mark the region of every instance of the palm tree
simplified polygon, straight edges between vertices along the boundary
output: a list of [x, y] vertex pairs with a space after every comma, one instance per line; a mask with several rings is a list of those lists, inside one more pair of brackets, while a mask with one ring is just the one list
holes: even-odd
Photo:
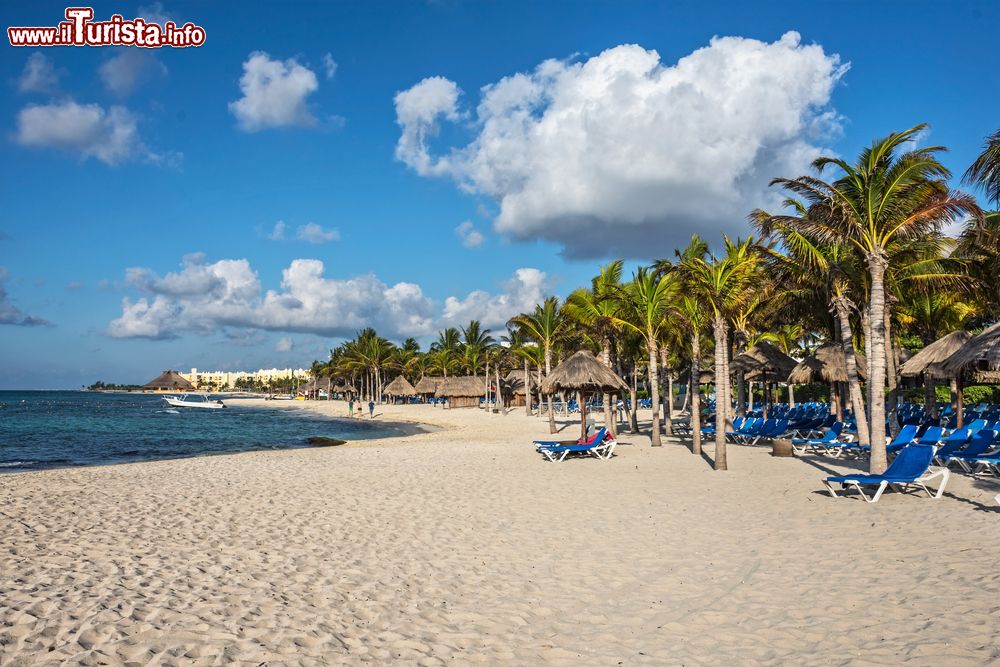
[[502, 342], [506, 344], [508, 349], [512, 355], [523, 362], [523, 383], [525, 394], [525, 408], [527, 416], [531, 416], [532, 394], [531, 388], [530, 365], [533, 359], [532, 353], [538, 348], [533, 345], [529, 345], [528, 337], [519, 325], [507, 328], [507, 334], [501, 336]]
[[983, 152], [979, 155], [963, 176], [963, 182], [981, 187], [984, 191], [988, 200], [1000, 207], [1000, 128], [986, 139]]
[[473, 376], [477, 376], [480, 364], [485, 359], [487, 351], [495, 344], [495, 340], [490, 336], [490, 330], [482, 328], [481, 323], [477, 320], [472, 320], [467, 327], [462, 328], [463, 343], [462, 350], [467, 367]]
[[[559, 301], [557, 297], [549, 297], [541, 304], [536, 306], [535, 310], [530, 314], [521, 314], [514, 317], [508, 322], [508, 326], [520, 326], [527, 336], [534, 340], [543, 350], [546, 377], [552, 371], [552, 353], [554, 345], [559, 341], [567, 326], [567, 319], [560, 308]], [[547, 399], [547, 407], [550, 433], [556, 432], [551, 393]]]
[[870, 410], [871, 472], [882, 473], [887, 465], [885, 446], [885, 402], [882, 396], [886, 381], [885, 278], [889, 264], [887, 249], [892, 241], [938, 232], [944, 224], [964, 215], [982, 216], [973, 197], [949, 189], [947, 181], [951, 173], [936, 159], [943, 147], [906, 148], [927, 125], [919, 125], [878, 140], [862, 152], [854, 164], [836, 158], [821, 157], [812, 164], [820, 175], [828, 167], [838, 167], [843, 175], [831, 183], [811, 176], [771, 181], [802, 197], [809, 205], [809, 215], [804, 218], [804, 228], [821, 240], [853, 245], [862, 256], [868, 273], [869, 284], [866, 347], [870, 348], [868, 385]]
[[[566, 302], [565, 309], [566, 314], [590, 333], [600, 344], [600, 358], [606, 366], [611, 367], [612, 338], [618, 327], [614, 318], [620, 309], [620, 288], [623, 260], [616, 260], [600, 268], [597, 276], [592, 279], [590, 288], [580, 288], [571, 293]], [[605, 423], [611, 434], [615, 436], [615, 426], [611, 403], [611, 395], [605, 391], [603, 398]]]
[[696, 256], [684, 261], [682, 269], [695, 297], [709, 310], [715, 341], [716, 423], [716, 446], [714, 466], [716, 470], [727, 470], [727, 465], [725, 432], [732, 404], [729, 385], [728, 345], [729, 323], [730, 314], [742, 304], [746, 303], [753, 295], [752, 277], [757, 270], [761, 256], [752, 239], [734, 242], [724, 235], [725, 254], [720, 257], [712, 256], [708, 259]]
[[658, 447], [662, 445], [660, 434], [660, 401], [658, 379], [658, 341], [666, 325], [666, 314], [673, 300], [677, 298], [678, 282], [672, 274], [660, 274], [647, 268], [640, 268], [634, 273], [632, 281], [624, 285], [620, 290], [622, 295], [620, 313], [614, 316], [615, 323], [641, 336], [645, 344], [648, 362], [647, 370], [653, 407], [651, 441], [652, 447]]
[[455, 364], [461, 345], [460, 333], [455, 327], [450, 327], [439, 332], [438, 340], [431, 344], [430, 348], [431, 352], [437, 353], [438, 359], [436, 367], [442, 372], [444, 377], [448, 377], [448, 369], [454, 370]]

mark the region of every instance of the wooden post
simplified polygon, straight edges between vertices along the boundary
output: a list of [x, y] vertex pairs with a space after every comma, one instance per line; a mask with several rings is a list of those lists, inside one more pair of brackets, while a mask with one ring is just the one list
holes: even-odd
[[581, 415], [581, 439], [585, 442], [587, 438], [586, 419], [586, 405], [584, 399], [583, 391], [577, 391], [577, 398]]

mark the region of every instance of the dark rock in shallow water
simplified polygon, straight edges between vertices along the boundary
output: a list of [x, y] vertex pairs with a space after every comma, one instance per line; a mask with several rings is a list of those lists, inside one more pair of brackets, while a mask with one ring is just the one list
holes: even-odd
[[315, 446], [337, 446], [345, 444], [347, 441], [333, 438], [321, 437], [314, 436], [307, 439], [308, 444]]

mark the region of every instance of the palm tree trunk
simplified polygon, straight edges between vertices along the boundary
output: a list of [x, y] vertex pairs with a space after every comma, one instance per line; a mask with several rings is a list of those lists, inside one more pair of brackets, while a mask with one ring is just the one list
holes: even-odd
[[530, 417], [532, 414], [531, 406], [532, 402], [532, 396], [529, 363], [528, 359], [524, 358], [524, 383], [526, 415]]
[[[612, 438], [615, 434], [615, 426], [612, 409], [610, 404], [611, 396], [609, 392], [604, 392], [602, 397], [604, 409], [604, 424]], [[601, 361], [611, 369], [610, 356], [610, 338], [605, 336], [602, 342]]]
[[924, 407], [925, 413], [930, 414], [933, 419], [937, 419], [938, 415], [935, 386], [933, 378], [930, 372], [925, 369], [924, 378], [924, 391], [925, 405]]
[[887, 363], [886, 372], [888, 391], [887, 396], [889, 435], [894, 438], [899, 433], [900, 427], [898, 416], [898, 383], [896, 357], [896, 346], [893, 338], [891, 324], [892, 301], [891, 297], [887, 302], [884, 318], [885, 338], [888, 348], [886, 359]]
[[887, 464], [885, 433], [885, 403], [884, 392], [886, 373], [884, 274], [887, 266], [887, 260], [884, 252], [880, 250], [875, 253], [870, 253], [866, 258], [871, 277], [870, 316], [872, 358], [871, 363], [872, 372], [868, 379], [872, 398], [869, 406], [870, 412], [870, 425], [871, 451], [870, 474], [880, 474], [885, 471]]
[[702, 448], [701, 437], [700, 408], [700, 345], [699, 334], [696, 330], [692, 336], [692, 362], [690, 388], [689, 392], [691, 403], [692, 448], [693, 453], [700, 456]]
[[[553, 405], [552, 396], [550, 393], [547, 397], [547, 401], [548, 421], [551, 434], [556, 432], [556, 428], [553, 411]], [[544, 352], [545, 362], [545, 368], [546, 378], [551, 372], [551, 349], [550, 345], [546, 344]]]
[[835, 312], [838, 317], [842, 351], [844, 356], [853, 411], [856, 418], [859, 442], [862, 446], [870, 444], [869, 431], [865, 418], [865, 411], [851, 332], [849, 314], [850, 303], [846, 296], [840, 295], [832, 299]]
[[538, 415], [541, 419], [543, 412], [543, 395], [541, 390], [542, 378], [542, 368], [541, 364], [536, 366], [537, 376], [537, 387]]
[[790, 409], [795, 407], [794, 391], [793, 384], [789, 383], [787, 384], [788, 396], [788, 404]]
[[667, 389], [666, 396], [664, 400], [666, 408], [665, 421], [665, 434], [672, 437], [674, 435], [672, 422], [673, 418], [673, 382], [672, 369], [665, 369], [665, 373], [667, 381]]
[[630, 428], [630, 432], [637, 435], [639, 432], [637, 417], [638, 404], [637, 403], [637, 380], [638, 370], [637, 363], [633, 365], [632, 372], [632, 384], [630, 388], [630, 396], [631, 412], [629, 416]]
[[726, 339], [725, 322], [721, 316], [715, 316], [713, 324], [715, 343], [715, 355], [716, 405], [716, 421], [714, 470], [727, 470], [726, 449], [726, 416], [728, 411], [725, 404], [727, 391], [723, 388], [728, 384], [725, 361], [727, 340]]
[[652, 447], [658, 447], [662, 446], [660, 434], [660, 396], [658, 380], [658, 366], [657, 343], [655, 336], [652, 330], [647, 330], [647, 337], [648, 361], [648, 377], [652, 406], [651, 443]]

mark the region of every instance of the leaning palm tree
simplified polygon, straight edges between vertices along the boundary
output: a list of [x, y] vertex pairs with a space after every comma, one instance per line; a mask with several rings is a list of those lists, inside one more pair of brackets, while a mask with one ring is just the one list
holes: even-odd
[[651, 434], [651, 443], [654, 448], [662, 445], [660, 433], [660, 404], [658, 370], [658, 342], [667, 323], [666, 315], [670, 306], [677, 297], [679, 284], [674, 274], [661, 274], [646, 268], [639, 268], [633, 276], [633, 280], [621, 287], [621, 311], [613, 317], [617, 325], [630, 330], [642, 337], [645, 344], [648, 362], [647, 371], [653, 407]]
[[[508, 326], [520, 326], [526, 334], [536, 342], [543, 350], [546, 376], [552, 372], [552, 354], [553, 348], [565, 331], [567, 323], [567, 319], [561, 309], [558, 298], [549, 296], [542, 304], [537, 305], [532, 313], [516, 315], [509, 321]], [[552, 394], [547, 396], [547, 408], [550, 433], [556, 432], [552, 401]]]
[[883, 393], [886, 381], [885, 277], [888, 266], [887, 249], [892, 241], [938, 232], [943, 225], [966, 215], [981, 217], [981, 211], [972, 196], [950, 190], [947, 181], [951, 173], [936, 159], [943, 147], [913, 148], [909, 146], [927, 125], [919, 125], [876, 141], [861, 153], [854, 165], [838, 158], [822, 157], [812, 163], [819, 174], [829, 167], [837, 167], [842, 173], [837, 180], [827, 182], [813, 176], [804, 176], [794, 179], [778, 178], [772, 182], [805, 199], [809, 206], [809, 215], [803, 218], [804, 229], [822, 240], [853, 245], [861, 255], [867, 268], [869, 284], [866, 347], [870, 348], [868, 378], [871, 449], [870, 470], [874, 473], [882, 473], [887, 465], [885, 446], [885, 404]]
[[752, 239], [734, 242], [724, 236], [725, 254], [718, 257], [694, 257], [682, 262], [682, 269], [692, 293], [709, 311], [715, 340], [716, 424], [716, 447], [714, 464], [715, 470], [727, 470], [726, 441], [725, 436], [728, 415], [732, 405], [729, 386], [728, 341], [730, 314], [753, 297], [754, 276], [760, 266], [761, 256]]

